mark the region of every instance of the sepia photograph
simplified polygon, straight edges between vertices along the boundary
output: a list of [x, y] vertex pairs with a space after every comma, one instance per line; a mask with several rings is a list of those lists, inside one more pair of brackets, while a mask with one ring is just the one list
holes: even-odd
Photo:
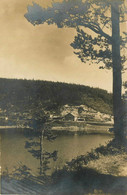
[[0, 146], [0, 195], [6, 195], [101, 195], [127, 195], [127, 0], [14, 0], [0, 0], [0, 23], [1, 27], [0, 36]]

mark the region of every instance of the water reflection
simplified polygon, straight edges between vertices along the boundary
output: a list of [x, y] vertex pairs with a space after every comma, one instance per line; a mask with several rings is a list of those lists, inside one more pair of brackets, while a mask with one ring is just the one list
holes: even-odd
[[[29, 139], [25, 142], [25, 148], [29, 150], [27, 151], [30, 152], [34, 158], [39, 159], [40, 163], [40, 168], [39, 166], [40, 171], [40, 175], [44, 174], [45, 175], [47, 170], [50, 170], [49, 164], [51, 159], [53, 159], [55, 162], [57, 159], [57, 152], [55, 149], [53, 152], [49, 151], [48, 152], [46, 148], [45, 147], [45, 136], [43, 131], [42, 131], [37, 134], [39, 135], [35, 134], [34, 135], [32, 134], [27, 134], [27, 136], [25, 136]], [[46, 133], [46, 136], [48, 136], [48, 141], [53, 141], [56, 136], [54, 136], [50, 131]], [[36, 137], [40, 138], [37, 140], [35, 140], [35, 136]]]
[[[40, 134], [38, 132], [38, 134], [30, 132], [31, 133], [26, 133], [26, 131], [21, 132], [17, 132], [13, 131], [13, 132], [6, 131], [1, 133], [1, 137], [2, 159], [2, 172], [7, 171], [9, 172], [7, 173], [12, 173], [16, 172], [17, 168], [19, 168], [21, 173], [21, 168], [28, 174], [38, 176], [43, 173], [50, 175], [55, 169], [62, 168], [66, 162], [71, 160], [79, 155], [81, 155], [85, 154], [91, 150], [93, 148], [97, 148], [100, 144], [103, 145], [107, 142], [112, 139], [111, 136], [107, 135], [86, 135], [78, 136], [80, 135], [72, 136], [66, 135], [62, 136], [58, 136], [53, 142], [50, 142], [46, 139]], [[57, 156], [57, 152], [58, 150], [58, 154]]]

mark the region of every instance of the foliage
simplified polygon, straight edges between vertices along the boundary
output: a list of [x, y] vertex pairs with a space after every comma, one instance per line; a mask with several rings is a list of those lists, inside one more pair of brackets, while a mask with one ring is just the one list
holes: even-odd
[[97, 148], [93, 150], [90, 151], [92, 152], [89, 152], [85, 155], [78, 156], [76, 159], [72, 159], [72, 161], [71, 162], [67, 162], [67, 167], [66, 165], [65, 169], [74, 170], [78, 170], [82, 169], [83, 166], [88, 164], [91, 161], [97, 160], [98, 159], [102, 157], [100, 156], [106, 156], [110, 155], [113, 156], [121, 154], [126, 154], [126, 143], [121, 144], [121, 142], [115, 139], [113, 139], [113, 140], [109, 142], [106, 146], [102, 145], [101, 145]]
[[[55, 137], [52, 132], [48, 129], [48, 131], [43, 125], [43, 129], [40, 131], [39, 135], [39, 139], [37, 140], [35, 140], [35, 137], [31, 135], [27, 136], [28, 139], [25, 144], [25, 148], [31, 153], [34, 158], [39, 159], [40, 159], [40, 168], [39, 166], [40, 171], [40, 175], [44, 174], [45, 175], [46, 175], [46, 171], [50, 169], [49, 166], [50, 161], [48, 160], [53, 159], [55, 162], [57, 159], [57, 151], [49, 152], [48, 152], [44, 146], [44, 139], [46, 139], [50, 141], [52, 141], [56, 139], [56, 135]], [[46, 127], [46, 124], [45, 125]]]
[[[29, 113], [30, 113], [32, 118], [36, 118], [34, 115], [40, 114], [40, 120], [46, 120], [45, 116], [46, 117], [49, 117], [44, 115], [45, 110], [50, 111], [57, 111], [59, 112], [60, 107], [67, 104], [72, 105], [79, 105], [83, 104], [95, 109], [95, 110], [111, 114], [112, 112], [112, 94], [109, 93], [105, 90], [104, 90], [97, 88], [92, 88], [87, 86], [81, 85], [63, 83], [55, 82], [41, 81], [27, 80], [5, 79], [0, 79], [0, 107], [5, 110], [7, 110], [8, 114], [12, 115], [12, 112]], [[39, 122], [38, 120], [38, 124], [39, 126]], [[33, 125], [36, 126], [37, 124]]]
[[[76, 35], [74, 41], [71, 45], [75, 50], [79, 50], [76, 52], [77, 51], [73, 52], [81, 59], [81, 61], [85, 63], [86, 62], [92, 60], [90, 63], [95, 64], [93, 63], [98, 64], [101, 62], [103, 62], [106, 66], [108, 69], [112, 67], [112, 60], [111, 46], [111, 42], [109, 41], [105, 38], [100, 35], [99, 35], [96, 37], [92, 38], [92, 36], [86, 33], [81, 29], [77, 28], [77, 37]], [[101, 65], [100, 64], [100, 69], [102, 69], [105, 67]]]
[[106, 68], [113, 68], [113, 104], [114, 126], [114, 131], [116, 136], [123, 138], [124, 136], [123, 120], [122, 101], [121, 97], [122, 81], [122, 70], [124, 66], [124, 62], [126, 61], [125, 51], [127, 40], [127, 33], [121, 30], [121, 38], [120, 35], [120, 24], [126, 21], [126, 5], [123, 0], [64, 0], [61, 2], [53, 2], [51, 7], [45, 9], [38, 5], [34, 3], [32, 6], [28, 6], [28, 11], [25, 15], [28, 21], [34, 25], [42, 24], [45, 22], [49, 24], [56, 24], [59, 28], [66, 27], [76, 28], [78, 33], [75, 39], [71, 45], [76, 51], [75, 52], [81, 60], [83, 62], [89, 61], [91, 63], [99, 64], [101, 69]]
[[[123, 173], [120, 168], [123, 163], [126, 167], [126, 162], [127, 154], [125, 145], [121, 146], [121, 144], [116, 143], [116, 140], [111, 140], [113, 141], [109, 142], [107, 146], [101, 146], [84, 155], [78, 157], [65, 165], [63, 169], [57, 170], [52, 174], [52, 178], [53, 184], [61, 185], [62, 187], [63, 192], [65, 187], [69, 182], [68, 188], [73, 189], [75, 185], [79, 187], [74, 190], [75, 192], [77, 189], [77, 194], [85, 194], [83, 193], [88, 194], [88, 193], [93, 194], [108, 194], [106, 193], [113, 194], [123, 194], [127, 191], [126, 184], [127, 178], [124, 176], [123, 178]], [[67, 184], [65, 184], [65, 181], [67, 181]], [[73, 191], [72, 194], [74, 193]]]
[[124, 84], [124, 88], [127, 89], [127, 81], [125, 81]]
[[[78, 55], [82, 62], [90, 61], [90, 63], [94, 63], [98, 64], [101, 62], [100, 68], [104, 69], [104, 67], [108, 68], [108, 69], [112, 67], [112, 51], [111, 46], [113, 41], [111, 36], [112, 26], [112, 20], [110, 12], [111, 6], [115, 6], [114, 2], [119, 4], [120, 16], [120, 22], [125, 22], [125, 17], [126, 9], [124, 1], [120, 0], [116, 1], [108, 0], [89, 0], [85, 1], [79, 0], [64, 0], [61, 2], [53, 2], [52, 7], [44, 8], [35, 3], [34, 2], [32, 6], [28, 6], [28, 12], [24, 15], [28, 21], [34, 25], [37, 25], [45, 23], [52, 24], [56, 24], [58, 28], [67, 27], [76, 28], [77, 32], [77, 36], [75, 36], [75, 41], [70, 45], [77, 51], [73, 52]], [[122, 52], [121, 60], [122, 66], [126, 60], [125, 52], [124, 52], [127, 40], [126, 36], [126, 32], [122, 32], [121, 40], [120, 45], [121, 43], [121, 54]], [[94, 32], [89, 34], [86, 29], [89, 29]]]

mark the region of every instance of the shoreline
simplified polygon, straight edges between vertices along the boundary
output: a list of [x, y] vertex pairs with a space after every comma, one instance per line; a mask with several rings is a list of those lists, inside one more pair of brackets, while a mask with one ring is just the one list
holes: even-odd
[[54, 132], [60, 134], [77, 134], [81, 135], [86, 134], [113, 134], [112, 130], [113, 128], [113, 124], [106, 123], [94, 122], [89, 122], [85, 123], [81, 122], [77, 123], [69, 122], [71, 123], [67, 122], [61, 122], [59, 123], [54, 123], [51, 129]]
[[[102, 128], [105, 126], [98, 126], [100, 127], [97, 126], [93, 128], [93, 125], [89, 125], [85, 127], [77, 127], [73, 126], [67, 127], [61, 127], [59, 126], [55, 127], [55, 126], [50, 130], [53, 134], [60, 135], [93, 135], [91, 134], [95, 135], [97, 134], [104, 135], [114, 135], [114, 133], [109, 131], [109, 128], [110, 130], [111, 126], [106, 126], [104, 127], [106, 128]], [[15, 133], [22, 132], [34, 133], [38, 133], [41, 131], [37, 131], [33, 129], [28, 127], [16, 126], [0, 126], [0, 132], [17, 132]]]

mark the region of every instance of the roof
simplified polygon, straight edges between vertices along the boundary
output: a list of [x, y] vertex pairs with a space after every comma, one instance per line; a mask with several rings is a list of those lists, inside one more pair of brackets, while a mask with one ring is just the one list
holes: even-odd
[[64, 116], [73, 116], [74, 118], [74, 115], [70, 113], [68, 113]]

